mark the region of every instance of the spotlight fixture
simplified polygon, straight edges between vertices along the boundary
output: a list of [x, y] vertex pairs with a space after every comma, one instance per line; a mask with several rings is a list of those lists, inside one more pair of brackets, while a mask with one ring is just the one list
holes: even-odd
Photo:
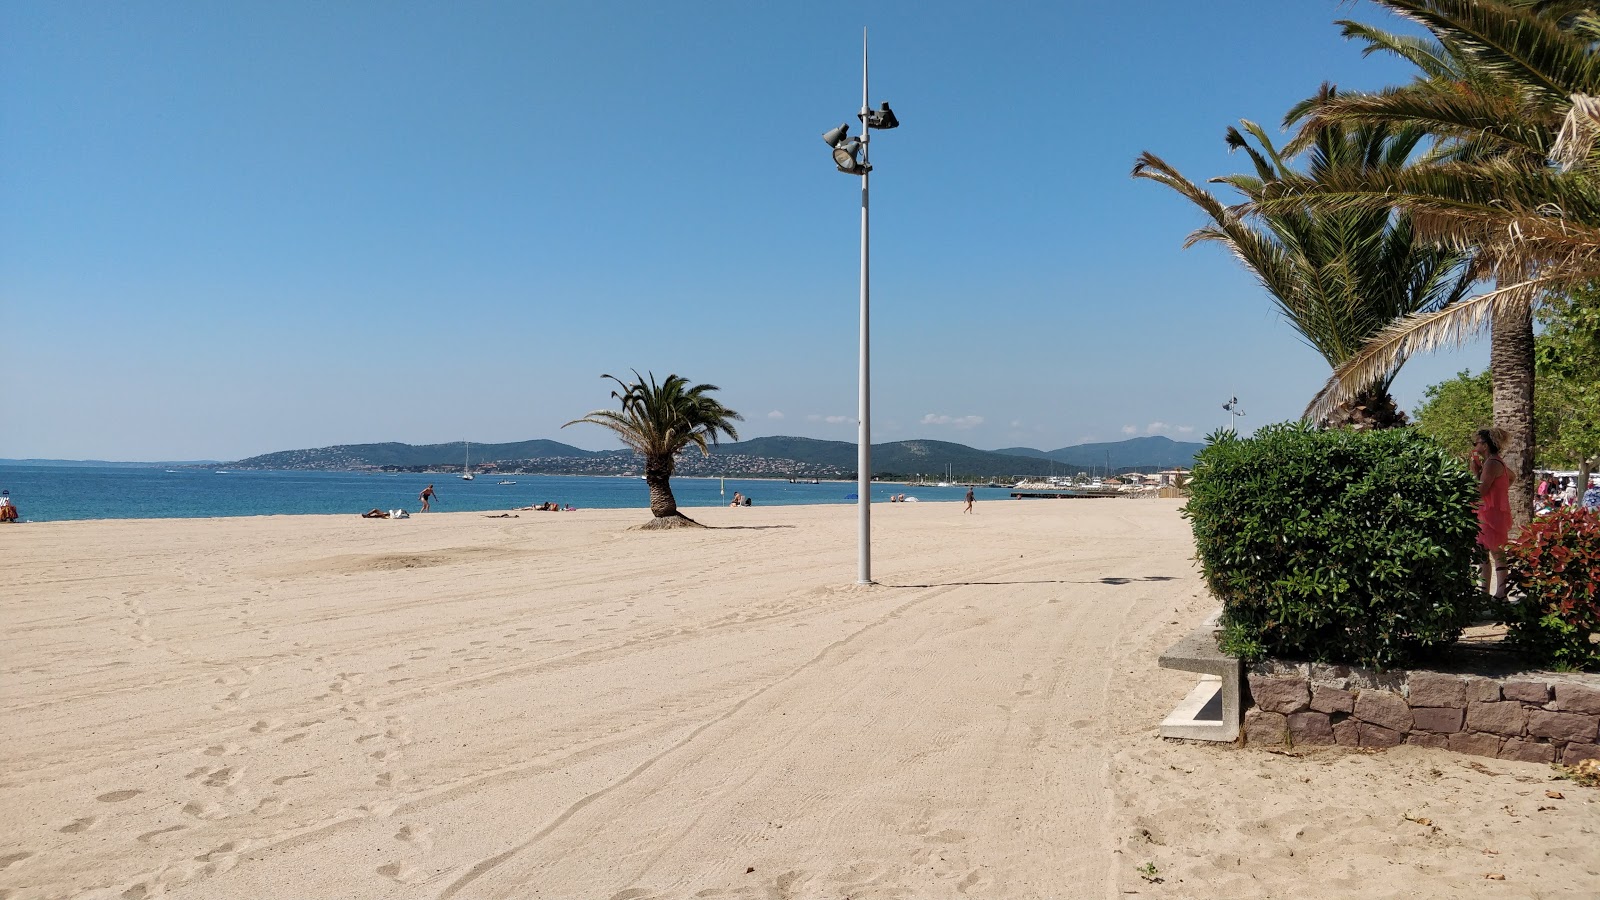
[[862, 113], [858, 113], [858, 118], [862, 120], [865, 127], [872, 129], [884, 130], [896, 128], [899, 124], [897, 118], [886, 102], [882, 102], [879, 110]]
[[859, 160], [858, 155], [862, 146], [861, 142], [853, 138], [848, 138], [836, 146], [833, 151], [833, 157], [839, 171], [847, 174], [858, 175], [864, 175], [871, 170], [870, 164], [864, 163]]
[[831, 147], [836, 147], [848, 137], [849, 125], [845, 123], [824, 133], [823, 136], [824, 141]]

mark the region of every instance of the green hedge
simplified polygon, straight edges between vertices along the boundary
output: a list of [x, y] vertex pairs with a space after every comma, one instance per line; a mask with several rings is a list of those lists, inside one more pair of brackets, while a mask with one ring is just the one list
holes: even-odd
[[1476, 481], [1461, 463], [1409, 428], [1377, 431], [1323, 430], [1296, 423], [1268, 426], [1246, 440], [1227, 432], [1214, 433], [1197, 458], [1184, 515], [1191, 520], [1201, 567], [1212, 592], [1223, 602], [1224, 649], [1251, 660], [1268, 655], [1387, 668], [1404, 664], [1423, 648], [1456, 640], [1479, 603], [1472, 565], [1477, 560]]

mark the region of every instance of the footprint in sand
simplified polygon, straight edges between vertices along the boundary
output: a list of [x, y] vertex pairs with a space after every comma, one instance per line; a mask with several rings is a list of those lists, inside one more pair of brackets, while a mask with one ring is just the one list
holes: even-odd
[[23, 851], [0, 856], [0, 870], [5, 869], [34, 855], [31, 851]]
[[956, 889], [959, 893], [966, 894], [985, 891], [992, 885], [992, 880], [975, 870], [968, 874], [957, 883]]
[[141, 843], [148, 843], [162, 835], [187, 830], [187, 826], [179, 825], [176, 825], [143, 833], [134, 838]]
[[99, 825], [104, 819], [98, 816], [91, 816], [76, 819], [71, 823], [58, 829], [59, 833], [73, 834], [82, 833], [93, 829]]
[[253, 733], [267, 733], [281, 728], [285, 724], [282, 720], [273, 719], [271, 720], [259, 720], [249, 729]]
[[406, 863], [397, 862], [384, 865], [377, 868], [377, 873], [398, 883], [405, 885], [413, 885], [425, 881], [427, 877], [426, 873], [414, 866]]
[[368, 754], [372, 760], [382, 763], [397, 759], [401, 757], [402, 753], [396, 750], [379, 750]]
[[377, 786], [387, 788], [396, 788], [401, 787], [412, 780], [411, 776], [405, 774], [401, 772], [382, 772], [373, 780]]
[[268, 817], [278, 815], [286, 808], [285, 802], [276, 796], [269, 796], [262, 799], [252, 811], [253, 816]]
[[237, 754], [244, 751], [238, 744], [230, 743], [225, 744], [213, 745], [206, 748], [202, 751], [205, 755], [214, 757]]
[[213, 772], [202, 782], [205, 786], [217, 788], [231, 787], [241, 779], [245, 771], [243, 767], [236, 768], [226, 767]]
[[433, 842], [433, 830], [426, 826], [408, 825], [403, 826], [394, 836], [396, 839], [416, 846], [425, 852], [432, 848]]
[[282, 785], [290, 781], [299, 779], [313, 777], [311, 772], [300, 773], [300, 774], [280, 776], [272, 780], [274, 785]]
[[110, 792], [97, 796], [96, 801], [108, 803], [123, 802], [141, 794], [143, 791], [139, 789], [124, 789]]
[[183, 812], [196, 818], [204, 820], [215, 820], [225, 818], [228, 813], [219, 805], [212, 802], [195, 800], [188, 803], [182, 808]]

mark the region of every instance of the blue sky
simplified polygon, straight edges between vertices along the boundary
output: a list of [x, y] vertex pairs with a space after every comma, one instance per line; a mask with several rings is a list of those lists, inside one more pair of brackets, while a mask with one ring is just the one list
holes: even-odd
[[[1297, 417], [1328, 368], [1280, 319], [1260, 289], [1219, 247], [1179, 248], [1201, 214], [1164, 187], [1128, 176], [1137, 154], [1150, 149], [1198, 181], [1247, 167], [1222, 144], [1224, 128], [1245, 117], [1277, 130], [1283, 111], [1326, 81], [1367, 89], [1410, 78], [1402, 63], [1362, 56], [1331, 24], [1338, 17], [1393, 24], [1371, 4], [1269, 0], [1137, 4], [481, 2], [456, 3], [6, 3], [0, 9], [0, 317], [8, 361], [0, 372], [0, 458], [229, 459], [282, 449], [358, 442], [555, 439], [596, 450], [618, 446], [599, 428], [559, 425], [609, 401], [600, 373], [671, 372], [722, 386], [722, 401], [745, 415], [741, 437], [787, 434], [850, 441], [856, 438], [859, 181], [835, 171], [820, 133], [859, 110], [861, 27], [870, 28], [872, 102], [890, 101], [903, 125], [872, 142], [873, 437], [1045, 448], [1152, 433], [1195, 440], [1228, 421], [1219, 404], [1237, 393], [1251, 426]], [[1487, 342], [1409, 363], [1394, 390], [1409, 409], [1427, 384], [1487, 363]]]

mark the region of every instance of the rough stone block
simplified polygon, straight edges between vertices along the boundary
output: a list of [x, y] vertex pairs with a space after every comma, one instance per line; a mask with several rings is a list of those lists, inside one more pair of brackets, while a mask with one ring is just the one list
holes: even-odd
[[1303, 711], [1309, 707], [1310, 693], [1306, 679], [1296, 676], [1266, 676], [1251, 674], [1248, 679], [1251, 693], [1257, 706], [1267, 712], [1285, 714]]
[[1498, 753], [1498, 758], [1502, 759], [1551, 764], [1555, 758], [1555, 749], [1553, 745], [1546, 743], [1539, 743], [1529, 740], [1514, 738], [1505, 741]]
[[1244, 729], [1247, 746], [1283, 746], [1286, 732], [1286, 717], [1282, 714], [1263, 710], [1256, 708], [1249, 711], [1245, 716]]
[[1447, 748], [1452, 751], [1482, 756], [1497, 757], [1501, 741], [1499, 737], [1493, 734], [1471, 733], [1455, 733], [1447, 736]]
[[1417, 730], [1439, 734], [1448, 734], [1461, 731], [1466, 710], [1458, 708], [1435, 708], [1420, 707], [1411, 709], [1414, 721], [1413, 728]]
[[1401, 744], [1403, 736], [1402, 732], [1365, 722], [1359, 724], [1359, 746], [1365, 748], [1369, 747], [1384, 748], [1397, 746]]
[[1575, 741], [1592, 744], [1600, 735], [1600, 717], [1575, 713], [1532, 710], [1529, 714], [1527, 731], [1528, 735], [1543, 737], [1561, 741]]
[[1402, 733], [1411, 730], [1413, 723], [1413, 715], [1405, 700], [1397, 694], [1379, 690], [1363, 690], [1357, 696], [1355, 704], [1354, 715], [1357, 719], [1394, 731]]
[[1470, 731], [1479, 732], [1492, 732], [1500, 735], [1520, 737], [1525, 731], [1529, 711], [1516, 701], [1494, 702], [1474, 702], [1468, 704], [1465, 727]]
[[1290, 714], [1286, 718], [1289, 735], [1294, 746], [1327, 746], [1336, 744], [1329, 716], [1323, 713], [1306, 711]]
[[1459, 676], [1447, 675], [1431, 672], [1413, 672], [1408, 680], [1409, 702], [1412, 707], [1433, 707], [1464, 708], [1467, 701], [1467, 682]]
[[1412, 732], [1406, 735], [1406, 743], [1408, 744], [1440, 749], [1448, 749], [1448, 736], [1443, 734], [1434, 734], [1419, 732]]
[[1349, 713], [1354, 712], [1355, 694], [1341, 689], [1319, 685], [1313, 685], [1310, 706], [1311, 710], [1324, 713], [1340, 712]]
[[1600, 715], [1600, 688], [1566, 682], [1557, 682], [1554, 687], [1556, 699], [1556, 708], [1561, 711], [1596, 715]]
[[1500, 689], [1505, 700], [1514, 700], [1539, 705], [1545, 704], [1550, 699], [1550, 687], [1548, 683], [1543, 681], [1521, 680], [1512, 680], [1504, 683]]
[[1600, 760], [1600, 745], [1589, 743], [1572, 742], [1566, 745], [1562, 758], [1563, 765], [1575, 765], [1579, 762], [1586, 759]]
[[1334, 723], [1332, 727], [1336, 745], [1346, 747], [1360, 747], [1360, 723], [1352, 718], [1343, 721]]
[[1348, 682], [1351, 671], [1349, 665], [1312, 663], [1309, 668], [1308, 676], [1314, 685], [1323, 685], [1342, 689]]
[[1466, 699], [1469, 704], [1473, 702], [1494, 702], [1501, 700], [1500, 689], [1500, 681], [1480, 676], [1468, 676], [1465, 680]]

